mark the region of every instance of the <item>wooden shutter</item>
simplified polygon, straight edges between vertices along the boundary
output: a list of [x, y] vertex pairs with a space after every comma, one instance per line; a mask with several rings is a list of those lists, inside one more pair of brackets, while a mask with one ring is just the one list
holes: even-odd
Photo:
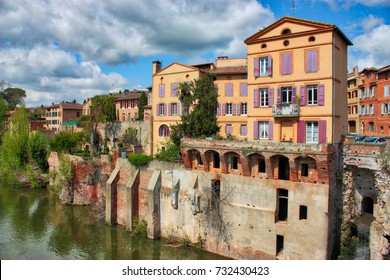
[[221, 105], [222, 104], [218, 103], [217, 108], [217, 115], [220, 116], [221, 114]]
[[320, 144], [325, 144], [327, 143], [326, 131], [326, 120], [320, 120], [318, 123], [318, 130], [319, 128], [318, 137], [319, 137], [318, 142]]
[[273, 71], [272, 62], [272, 57], [270, 56], [268, 56], [268, 67], [267, 72], [268, 70], [268, 76], [272, 76], [272, 69]]
[[277, 104], [281, 104], [282, 102], [282, 94], [280, 86], [277, 91]]
[[306, 95], [306, 86], [300, 86], [300, 106], [305, 106], [307, 104]]
[[156, 116], [160, 116], [159, 104], [156, 104]]
[[259, 90], [260, 89], [256, 88], [254, 90], [254, 108], [258, 108], [259, 106]]
[[305, 142], [306, 137], [305, 132], [305, 121], [301, 120], [298, 123], [297, 131], [298, 129], [297, 138], [297, 142], [300, 143], [305, 143], [306, 141]]
[[268, 134], [268, 139], [271, 140], [273, 139], [273, 121], [269, 121], [268, 126], [269, 126], [268, 129], [269, 129]]
[[226, 103], [223, 103], [222, 106], [222, 114], [223, 116], [226, 115]]
[[180, 105], [181, 105], [179, 101], [177, 104], [177, 115], [181, 115], [181, 109], [180, 111], [181, 107]]
[[258, 121], [254, 121], [254, 140], [258, 140], [259, 138], [259, 132]]
[[246, 96], [248, 95], [247, 88], [247, 83], [241, 83], [240, 86], [240, 96]]
[[259, 77], [260, 75], [260, 63], [259, 58], [255, 57], [254, 60], [254, 75], [255, 77]]
[[227, 83], [225, 86], [225, 96], [233, 96], [233, 84], [231, 83]]
[[241, 103], [237, 103], [236, 107], [237, 105], [237, 114], [238, 116], [241, 115]]
[[172, 110], [171, 106], [172, 108], [172, 103], [169, 103], [168, 106], [168, 116], [171, 116], [172, 112], [172, 111], [171, 108]]
[[269, 102], [268, 106], [271, 107], [274, 105], [274, 92], [273, 88], [269, 88], [268, 91], [268, 104]]
[[296, 104], [296, 88], [294, 85], [292, 88], [292, 98], [291, 102], [292, 104]]
[[317, 50], [308, 50], [306, 53], [306, 72], [318, 72], [318, 54]]
[[159, 97], [164, 97], [165, 91], [165, 84], [160, 84], [159, 89]]
[[282, 54], [282, 68], [281, 73], [282, 75], [291, 74], [292, 72], [292, 54], [290, 53], [285, 53], [287, 54]]
[[236, 114], [236, 104], [232, 104], [232, 115], [235, 116]]
[[172, 83], [171, 88], [171, 96], [176, 96], [177, 94], [177, 88], [178, 84], [176, 83]]
[[325, 100], [325, 86], [324, 84], [320, 84], [319, 86], [318, 84], [318, 101], [317, 101], [319, 106], [324, 106]]

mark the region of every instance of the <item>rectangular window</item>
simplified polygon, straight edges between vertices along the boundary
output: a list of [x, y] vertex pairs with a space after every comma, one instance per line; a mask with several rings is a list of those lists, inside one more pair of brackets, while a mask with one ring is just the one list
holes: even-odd
[[374, 97], [375, 95], [375, 87], [372, 87], [371, 90], [371, 97]]
[[263, 107], [267, 107], [269, 106], [269, 102], [268, 89], [260, 89], [260, 106]]
[[277, 235], [276, 242], [276, 255], [277, 255], [283, 251], [284, 247], [284, 236], [280, 235]]
[[282, 95], [281, 98], [282, 104], [291, 104], [292, 102], [292, 87], [282, 87], [281, 90]]
[[241, 114], [242, 115], [247, 115], [247, 103], [241, 103], [241, 112], [240, 110]]
[[265, 159], [261, 158], [263, 159], [258, 159], [258, 172], [260, 173], [264, 173], [266, 172], [266, 168]]
[[317, 104], [318, 94], [318, 89], [317, 85], [310, 85], [307, 87], [307, 91], [308, 97], [307, 95], [308, 101], [308, 105], [315, 105]]
[[232, 103], [226, 103], [226, 115], [231, 115], [233, 114]]
[[269, 122], [267, 121], [259, 121], [258, 124], [259, 130], [258, 128], [259, 134], [259, 139], [269, 139]]
[[177, 115], [178, 113], [177, 107], [177, 103], [171, 103], [171, 114], [173, 115]]
[[306, 53], [306, 72], [310, 73], [317, 72], [318, 72], [318, 51], [316, 50], [307, 50]]
[[286, 53], [281, 55], [281, 74], [284, 75], [292, 74], [292, 53]]
[[177, 88], [178, 84], [176, 83], [172, 83], [171, 86], [171, 96], [176, 96], [177, 94]]
[[318, 122], [306, 122], [306, 143], [318, 143]]
[[232, 134], [232, 125], [231, 124], [227, 124], [225, 128], [226, 132], [225, 130], [226, 134], [227, 135]]
[[309, 172], [309, 167], [307, 163], [302, 163], [301, 166], [301, 176], [308, 177], [309, 173], [308, 170]]
[[288, 190], [284, 189], [278, 189], [277, 192], [278, 197], [277, 214], [277, 221], [287, 221], [288, 215]]
[[164, 97], [165, 93], [165, 84], [160, 84], [159, 89], [159, 97]]
[[306, 220], [307, 218], [307, 206], [301, 205], [299, 207], [299, 220]]
[[231, 165], [232, 169], [237, 170], [238, 170], [238, 157], [236, 156], [232, 156], [231, 159]]
[[247, 125], [241, 125], [240, 128], [240, 136], [247, 136]]
[[268, 57], [263, 57], [259, 59], [260, 63], [260, 76], [269, 76], [269, 71], [268, 73], [269, 65], [269, 61]]
[[233, 84], [231, 83], [227, 83], [225, 86], [225, 96], [228, 96], [229, 97], [233, 96]]
[[369, 132], [374, 132], [374, 123], [373, 122], [369, 122]]
[[248, 88], [247, 83], [241, 83], [240, 86], [240, 96], [248, 96], [248, 92], [247, 90]]
[[389, 85], [385, 85], [384, 88], [384, 97], [388, 97], [389, 95]]
[[165, 114], [165, 104], [159, 104], [159, 114], [160, 116], [164, 116]]

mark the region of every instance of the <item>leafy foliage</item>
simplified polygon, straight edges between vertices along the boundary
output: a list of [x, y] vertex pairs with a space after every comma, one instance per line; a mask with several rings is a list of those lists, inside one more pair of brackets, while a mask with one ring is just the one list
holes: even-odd
[[49, 140], [49, 146], [52, 151], [71, 153], [72, 154], [73, 153], [81, 147], [83, 140], [85, 136], [83, 132], [79, 132], [75, 133], [71, 131], [62, 131], [57, 134], [51, 138]]
[[130, 126], [122, 136], [120, 139], [121, 143], [125, 146], [128, 146], [134, 144], [138, 144], [137, 134], [137, 130], [135, 128], [131, 127]]
[[73, 175], [73, 167], [70, 158], [61, 153], [59, 159], [59, 163], [58, 168], [50, 172], [51, 183], [49, 187], [52, 191], [57, 192], [61, 191], [62, 188], [66, 186], [71, 182]]
[[175, 145], [172, 141], [166, 141], [168, 142], [164, 143], [165, 147], [166, 148], [162, 150], [155, 156], [157, 160], [169, 162], [174, 162], [179, 161], [181, 160], [180, 151], [180, 146]]
[[26, 93], [25, 90], [18, 88], [13, 88], [9, 87], [9, 85], [3, 81], [1, 81], [0, 86], [1, 89], [0, 94], [0, 99], [2, 99], [7, 103], [10, 110], [14, 110], [18, 105], [24, 106], [24, 98], [26, 97]]
[[146, 166], [149, 162], [153, 160], [153, 157], [142, 154], [133, 154], [128, 157], [129, 162], [133, 165], [137, 167], [144, 166]]
[[29, 148], [29, 152], [31, 156], [31, 159], [36, 162], [36, 163], [42, 171], [47, 171], [48, 167], [47, 159], [48, 157], [48, 141], [45, 135], [44, 136], [41, 132], [37, 131], [30, 137], [28, 142]]
[[5, 134], [6, 126], [8, 121], [9, 115], [7, 114], [8, 108], [8, 106], [4, 100], [0, 98], [0, 143], [1, 145], [3, 135]]
[[143, 120], [144, 118], [144, 108], [147, 104], [148, 101], [145, 92], [142, 92], [138, 102], [138, 109], [139, 107], [138, 116], [138, 120]]

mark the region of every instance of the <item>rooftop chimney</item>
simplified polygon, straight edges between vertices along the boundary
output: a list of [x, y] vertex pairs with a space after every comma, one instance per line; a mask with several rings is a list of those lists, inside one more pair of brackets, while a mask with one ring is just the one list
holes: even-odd
[[157, 60], [158, 61], [153, 61], [152, 64], [152, 75], [154, 75], [161, 70], [161, 62]]

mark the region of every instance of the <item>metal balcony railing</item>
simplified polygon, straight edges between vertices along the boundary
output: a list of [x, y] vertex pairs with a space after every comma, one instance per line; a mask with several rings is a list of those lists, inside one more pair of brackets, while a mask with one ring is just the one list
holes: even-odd
[[298, 117], [299, 115], [299, 108], [297, 104], [296, 104], [282, 103], [284, 104], [279, 104], [273, 105], [273, 110], [272, 110], [274, 118], [275, 117]]

